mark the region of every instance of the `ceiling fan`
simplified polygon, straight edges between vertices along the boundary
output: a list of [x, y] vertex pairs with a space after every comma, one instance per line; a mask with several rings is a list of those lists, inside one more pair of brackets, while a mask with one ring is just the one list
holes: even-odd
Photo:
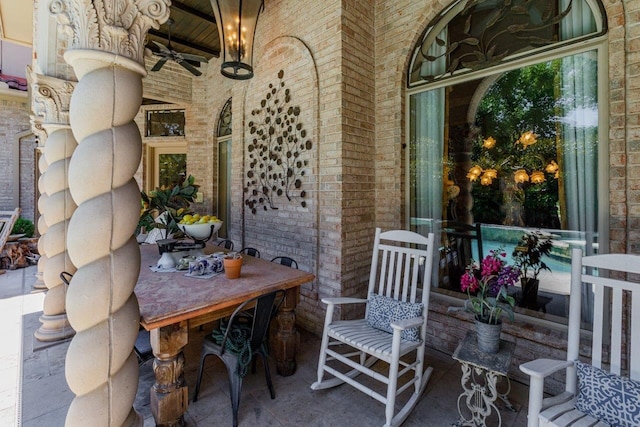
[[168, 43], [166, 46], [151, 39], [152, 43], [158, 48], [152, 50], [154, 54], [161, 57], [151, 70], [155, 72], [160, 70], [168, 60], [172, 60], [180, 65], [196, 76], [203, 75], [200, 71], [196, 69], [192, 63], [208, 63], [208, 60], [202, 56], [192, 54], [179, 52], [173, 49], [171, 42], [171, 27], [175, 21], [171, 18], [167, 21], [168, 27]]

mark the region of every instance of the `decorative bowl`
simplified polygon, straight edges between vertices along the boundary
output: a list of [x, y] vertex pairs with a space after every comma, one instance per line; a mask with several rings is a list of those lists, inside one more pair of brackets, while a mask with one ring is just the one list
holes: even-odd
[[[196, 240], [203, 241], [207, 240], [221, 228], [223, 221], [216, 222], [201, 223], [189, 224], [178, 224], [178, 226], [187, 236], [192, 238]], [[211, 229], [213, 226], [213, 232]]]

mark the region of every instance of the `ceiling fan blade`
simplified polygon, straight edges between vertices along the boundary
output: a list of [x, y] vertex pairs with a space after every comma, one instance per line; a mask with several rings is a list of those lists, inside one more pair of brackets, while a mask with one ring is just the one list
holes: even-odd
[[207, 58], [203, 57], [203, 56], [186, 53], [181, 53], [182, 57], [185, 59], [192, 61], [203, 63], [208, 63], [208, 62]]
[[167, 62], [168, 58], [161, 58], [154, 66], [150, 71], [159, 71], [164, 65]]
[[171, 54], [171, 51], [165, 46], [153, 40], [151, 40], [153, 44], [154, 44], [160, 49], [161, 53], [167, 54]]
[[175, 62], [177, 62], [186, 69], [196, 76], [198, 76], [202, 75], [202, 73], [190, 64], [187, 62], [183, 60], [179, 60]]

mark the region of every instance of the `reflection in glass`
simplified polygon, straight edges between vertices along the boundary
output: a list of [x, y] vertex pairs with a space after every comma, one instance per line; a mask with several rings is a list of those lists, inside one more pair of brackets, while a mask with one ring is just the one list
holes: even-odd
[[186, 154], [159, 154], [158, 158], [159, 164], [159, 187], [171, 187], [182, 184], [186, 177]]

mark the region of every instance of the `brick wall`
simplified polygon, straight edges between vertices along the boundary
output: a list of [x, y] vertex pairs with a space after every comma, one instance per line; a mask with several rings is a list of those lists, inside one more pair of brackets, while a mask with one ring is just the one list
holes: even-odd
[[[413, 47], [428, 24], [450, 1], [377, 0], [374, 4], [356, 1], [328, 2], [321, 4], [309, 1], [272, 0], [260, 18], [256, 38], [256, 77], [248, 83], [228, 81], [218, 75], [218, 63], [211, 63], [206, 85], [218, 109], [224, 102], [216, 93], [218, 86], [234, 94], [233, 178], [234, 198], [231, 234], [233, 240], [256, 245], [263, 239], [278, 250], [306, 256], [308, 252], [298, 247], [317, 232], [318, 242], [315, 289], [305, 289], [297, 312], [300, 324], [319, 333], [324, 307], [312, 295], [316, 290], [319, 297], [364, 294], [374, 227], [390, 228], [403, 227], [405, 222], [404, 191], [406, 73]], [[273, 81], [278, 70], [293, 67], [300, 61], [306, 61], [315, 69], [319, 96], [317, 120], [318, 166], [313, 172], [318, 180], [317, 224], [301, 232], [292, 244], [289, 233], [308, 212], [283, 212], [268, 218], [264, 214], [255, 222], [244, 207], [241, 192], [246, 166], [247, 125], [252, 104], [266, 81]], [[633, 166], [638, 162], [637, 119], [638, 103], [629, 100], [637, 97], [637, 60], [635, 30], [625, 29], [625, 21], [637, 18], [637, 2], [614, 2], [606, 3], [610, 32], [610, 105], [603, 108], [610, 112], [611, 218], [610, 232], [612, 250], [633, 251], [638, 222], [632, 219], [638, 204], [637, 190], [640, 177]], [[540, 323], [517, 322], [505, 327], [506, 336], [518, 343], [511, 374], [521, 379], [517, 365], [536, 356], [563, 357], [564, 327]], [[434, 294], [432, 300], [430, 346], [451, 353], [466, 331], [473, 326], [465, 316], [447, 316], [445, 308], [453, 302]], [[289, 54], [282, 44], [285, 37], [295, 37], [308, 49], [310, 60], [303, 55]], [[265, 227], [277, 217], [279, 230], [285, 230], [281, 237], [258, 229], [261, 219]], [[281, 55], [270, 52], [282, 48]]]
[[[220, 59], [213, 59], [201, 77], [193, 78], [175, 64], [168, 63], [160, 73], [151, 73], [145, 80], [145, 95], [183, 106], [187, 112], [188, 168], [201, 185], [206, 201], [195, 209], [203, 212], [215, 210], [217, 170], [217, 147], [215, 135], [220, 110], [228, 98], [233, 97], [232, 217], [228, 224], [231, 237], [238, 246], [252, 245], [265, 250], [265, 257], [282, 253], [292, 255], [317, 276], [316, 283], [303, 289], [297, 316], [302, 326], [319, 333], [325, 309], [318, 297], [364, 294], [374, 227], [397, 228], [405, 226], [404, 193], [406, 71], [413, 47], [430, 21], [448, 5], [450, 0], [377, 0], [373, 3], [356, 0], [269, 0], [259, 20], [254, 51], [256, 75], [252, 81], [233, 81], [219, 75]], [[609, 116], [609, 151], [610, 251], [640, 253], [640, 167], [640, 74], [639, 33], [640, 1], [603, 0], [608, 22], [609, 66], [609, 104], [600, 106]], [[284, 83], [291, 88], [293, 101], [300, 104], [313, 149], [306, 153], [309, 166], [303, 182], [308, 191], [308, 207], [277, 200], [281, 209], [253, 214], [246, 209], [242, 190], [246, 181], [250, 115], [269, 83], [277, 81], [278, 70], [285, 70]], [[521, 379], [517, 364], [536, 357], [563, 357], [565, 337], [563, 327], [541, 323], [518, 321], [505, 327], [506, 336], [517, 343], [511, 374]], [[434, 294], [430, 309], [429, 346], [451, 353], [472, 324], [466, 316], [446, 315], [446, 307], [454, 302]], [[142, 114], [135, 120], [142, 125]]]
[[[22, 210], [21, 216], [35, 222], [34, 210], [35, 204], [35, 137], [30, 132], [28, 106], [25, 94], [14, 90], [0, 89], [0, 141], [0, 199], [0, 210], [12, 210], [19, 206]], [[17, 148], [20, 160], [17, 164], [14, 158]], [[18, 172], [19, 182], [14, 181], [15, 172]], [[19, 199], [14, 201], [16, 191]], [[16, 92], [15, 96], [12, 92]]]
[[[143, 97], [160, 103], [143, 105], [135, 120], [143, 137], [143, 160], [137, 173], [136, 177], [142, 189], [145, 182], [147, 170], [145, 166], [149, 146], [160, 147], [165, 144], [180, 143], [187, 143], [187, 173], [193, 175], [196, 179], [196, 184], [200, 185], [199, 191], [203, 193], [203, 201], [192, 205], [193, 210], [202, 213], [212, 213], [216, 211], [215, 202], [215, 193], [213, 185], [216, 176], [214, 164], [217, 160], [217, 150], [213, 146], [213, 124], [211, 107], [207, 105], [207, 88], [205, 84], [206, 74], [210, 69], [206, 67], [202, 67], [203, 76], [198, 77], [194, 76], [178, 64], [168, 61], [159, 72], [149, 72], [143, 81]], [[160, 110], [165, 109], [185, 109], [185, 135], [173, 137], [146, 137], [146, 117], [147, 111]], [[157, 57], [146, 58], [146, 67], [149, 71], [157, 61]]]
[[[376, 47], [375, 53], [376, 63], [376, 224], [384, 228], [402, 226], [404, 214], [403, 165], [404, 161], [405, 121], [406, 73], [413, 47], [430, 21], [451, 2], [447, 1], [395, 1], [377, 0], [376, 5], [375, 27]], [[639, 216], [640, 212], [640, 174], [637, 167], [640, 162], [639, 123], [640, 94], [639, 63], [640, 57], [638, 46], [640, 31], [627, 23], [637, 22], [640, 15], [640, 2], [634, 1], [604, 1], [609, 27], [609, 105], [601, 106], [602, 111], [609, 112], [609, 158], [610, 226], [608, 231], [610, 239], [610, 251], [640, 253], [638, 241], [640, 226]], [[516, 349], [509, 375], [520, 380], [526, 380], [517, 367], [520, 363], [540, 357], [565, 359], [566, 335], [564, 326], [519, 320], [504, 327], [505, 336], [516, 342]], [[429, 346], [449, 353], [453, 352], [458, 342], [473, 325], [466, 315], [453, 316], [446, 314], [446, 308], [455, 302], [435, 294], [430, 305]], [[558, 376], [547, 384], [547, 391], [558, 391], [561, 386]]]
[[[343, 191], [342, 196], [342, 251], [340, 259], [341, 267], [341, 295], [362, 297], [366, 296], [372, 245], [372, 238], [376, 224], [376, 197], [375, 178], [378, 157], [375, 148], [375, 116], [378, 106], [375, 91], [375, 46], [374, 9], [369, 2], [353, 1], [344, 1], [343, 5], [341, 26], [342, 60], [341, 70], [343, 82], [342, 101], [342, 146], [341, 153], [343, 165], [342, 172]], [[362, 311], [361, 307], [347, 306], [341, 316], [352, 316], [354, 311]]]

